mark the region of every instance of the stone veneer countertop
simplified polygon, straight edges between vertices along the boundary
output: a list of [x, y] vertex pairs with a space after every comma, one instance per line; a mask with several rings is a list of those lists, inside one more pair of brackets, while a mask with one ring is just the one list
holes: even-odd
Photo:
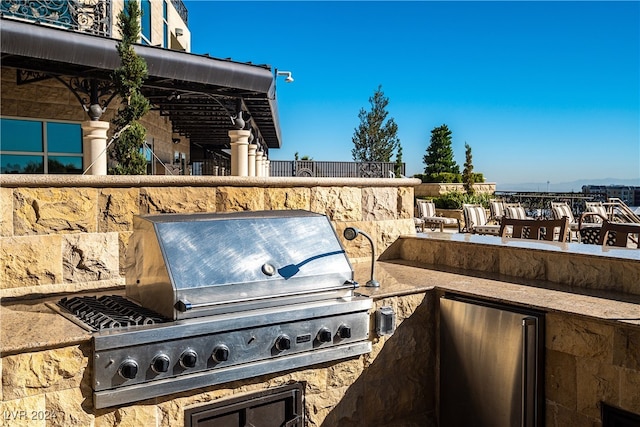
[[[640, 326], [640, 297], [629, 295], [624, 296], [592, 291], [567, 292], [558, 285], [540, 281], [534, 281], [483, 273], [474, 274], [466, 271], [446, 269], [401, 260], [380, 261], [376, 265], [376, 278], [382, 285], [378, 288], [369, 288], [362, 285], [356, 292], [378, 299], [425, 292], [433, 290], [448, 291], [475, 297], [549, 311], [562, 312], [632, 325]], [[65, 346], [89, 341], [92, 334], [50, 308], [47, 304], [55, 303], [61, 296], [53, 298], [28, 301], [6, 301], [0, 308], [0, 319], [2, 323], [0, 338], [0, 352], [4, 355]], [[364, 284], [370, 277], [370, 263], [354, 263], [355, 277], [358, 282]], [[122, 288], [100, 293], [123, 294]]]
[[436, 232], [432, 233], [425, 233], [409, 237], [421, 239], [445, 241], [464, 243], [470, 243], [476, 245], [481, 245], [507, 247], [565, 253], [575, 255], [595, 256], [607, 258], [612, 258], [628, 260], [636, 260], [640, 261], [640, 249], [634, 248], [622, 248], [592, 244], [553, 242], [535, 240], [511, 238], [502, 238], [497, 236], [472, 234], [466, 233], [445, 233]]
[[[530, 280], [490, 273], [472, 272], [426, 265], [402, 260], [392, 260], [376, 263], [376, 278], [381, 284], [380, 288], [359, 287], [356, 292], [378, 299], [399, 295], [421, 292], [433, 289], [504, 303], [546, 311], [567, 313], [616, 322], [640, 326], [640, 296], [630, 295], [621, 295], [617, 293], [584, 289], [568, 291], [560, 285], [544, 281]], [[361, 263], [354, 266], [356, 281], [366, 283], [370, 275], [370, 265]]]

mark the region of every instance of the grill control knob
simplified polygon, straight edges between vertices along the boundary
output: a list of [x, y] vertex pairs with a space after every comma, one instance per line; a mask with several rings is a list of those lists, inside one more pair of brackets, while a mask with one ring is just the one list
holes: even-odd
[[157, 373], [164, 373], [168, 371], [170, 366], [170, 358], [165, 354], [159, 354], [153, 358], [151, 365], [152, 370]]
[[318, 333], [317, 338], [319, 342], [324, 342], [322, 343], [330, 342], [332, 341], [332, 337], [333, 337], [332, 333], [328, 328], [324, 327], [323, 326]]
[[291, 341], [290, 337], [284, 334], [278, 337], [275, 344], [276, 349], [280, 351], [289, 350], [291, 347]]
[[185, 350], [180, 357], [180, 365], [184, 368], [192, 368], [196, 366], [197, 360], [197, 354], [194, 350], [188, 349], [190, 350]]
[[212, 359], [216, 362], [218, 363], [223, 362], [228, 360], [229, 356], [229, 348], [225, 345], [219, 345], [214, 348], [212, 355]]
[[345, 325], [341, 325], [338, 330], [338, 336], [342, 339], [346, 339], [351, 338], [352, 334], [351, 333], [351, 329], [349, 326]]
[[122, 362], [119, 368], [118, 372], [120, 376], [126, 379], [134, 379], [138, 372], [138, 365], [134, 360], [130, 359], [126, 359], [126, 360]]

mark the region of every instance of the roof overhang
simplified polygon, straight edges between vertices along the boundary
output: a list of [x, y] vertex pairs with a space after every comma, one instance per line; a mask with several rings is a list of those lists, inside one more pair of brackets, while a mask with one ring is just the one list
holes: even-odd
[[[227, 132], [234, 128], [229, 115], [234, 113], [239, 100], [251, 117], [253, 126], [268, 148], [281, 148], [281, 139], [275, 91], [275, 77], [271, 67], [231, 61], [144, 45], [134, 45], [135, 52], [147, 62], [148, 76], [141, 91], [163, 115], [169, 116], [175, 131], [189, 137], [192, 143], [222, 148], [228, 146], [229, 139]], [[60, 76], [91, 78], [109, 81], [111, 72], [121, 64], [116, 48], [117, 40], [108, 38], [9, 19], [1, 18], [0, 39], [3, 66]]]

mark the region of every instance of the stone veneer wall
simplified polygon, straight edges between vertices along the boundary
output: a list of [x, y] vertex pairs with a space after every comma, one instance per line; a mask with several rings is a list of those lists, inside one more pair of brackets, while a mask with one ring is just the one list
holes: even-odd
[[[498, 244], [480, 244], [414, 237], [402, 237], [384, 256], [393, 259], [401, 259], [429, 265], [438, 265], [437, 269], [464, 271], [468, 274], [449, 290], [444, 283], [435, 292], [438, 298], [447, 290], [505, 303], [523, 305], [545, 311], [545, 397], [546, 427], [601, 426], [601, 401], [633, 413], [640, 414], [640, 324], [636, 315], [620, 315], [615, 304], [624, 304], [628, 313], [640, 313], [640, 305], [637, 297], [640, 293], [640, 263], [637, 258], [617, 259], [575, 254], [567, 252], [535, 250]], [[496, 283], [497, 288], [486, 295], [474, 293], [474, 270], [480, 278], [498, 273], [503, 281]], [[553, 299], [567, 298], [573, 294], [588, 296], [578, 302], [574, 301], [568, 313], [558, 308]], [[511, 283], [528, 283], [533, 289], [529, 292], [521, 287], [514, 288]], [[599, 297], [587, 297], [592, 294]]]
[[[347, 226], [355, 226], [374, 236], [379, 254], [400, 235], [415, 232], [412, 217], [414, 180], [399, 181], [356, 179], [346, 180], [291, 178], [175, 177], [120, 177], [0, 176], [0, 251], [1, 291], [3, 296], [28, 296], [105, 289], [124, 284], [122, 266], [134, 214], [173, 212], [219, 212], [272, 209], [304, 209], [327, 214], [339, 234]], [[90, 364], [91, 350], [90, 343], [2, 354], [2, 414], [18, 416], [9, 425], [48, 426], [183, 426], [183, 414], [186, 407], [238, 394], [260, 390], [294, 381], [305, 381], [306, 404], [305, 408], [308, 426], [364, 425], [387, 425], [400, 416], [424, 420], [435, 412], [433, 388], [423, 379], [433, 373], [433, 330], [423, 325], [432, 325], [430, 300], [421, 293], [377, 300], [376, 306], [391, 305], [396, 312], [398, 326], [395, 335], [373, 339], [373, 352], [356, 358], [289, 373], [271, 375], [150, 400], [119, 408], [95, 410], [92, 405]], [[366, 238], [344, 243], [352, 261], [369, 260], [370, 252]], [[50, 419], [31, 420], [33, 414]]]
[[[308, 427], [364, 426], [368, 427], [398, 425], [409, 427], [426, 427], [425, 421], [435, 417], [435, 400], [433, 383], [427, 379], [434, 378], [434, 339], [433, 324], [433, 299], [422, 293], [382, 299], [375, 302], [375, 307], [392, 306], [396, 314], [397, 328], [393, 335], [373, 339], [373, 352], [359, 357], [286, 373], [270, 375], [147, 400], [118, 408], [93, 409], [90, 367], [91, 348], [89, 343], [26, 353], [2, 355], [2, 392], [1, 413], [17, 418], [0, 425], [39, 427], [43, 426], [114, 427], [174, 427], [184, 425], [184, 410], [189, 407], [201, 405], [223, 398], [259, 391], [294, 382], [305, 382], [305, 415]], [[48, 417], [48, 420], [31, 420], [32, 415]]]
[[22, 296], [32, 294], [71, 292], [124, 285], [123, 267], [128, 240], [132, 232], [133, 216], [139, 214], [204, 212], [223, 212], [248, 210], [302, 209], [326, 214], [334, 225], [352, 261], [370, 259], [370, 248], [367, 239], [343, 240], [340, 233], [348, 226], [356, 226], [374, 237], [378, 255], [401, 234], [416, 234], [412, 218], [414, 180], [405, 180], [406, 185], [401, 185], [401, 181], [358, 179], [352, 180], [277, 178], [258, 179], [226, 177], [120, 177], [26, 176], [0, 176], [0, 269], [3, 273], [0, 289], [0, 296]]
[[474, 238], [483, 239], [483, 236], [474, 236], [466, 235], [457, 241], [452, 241], [458, 236], [452, 236], [451, 240], [427, 239], [409, 237], [400, 239], [382, 258], [387, 259], [399, 258], [431, 265], [436, 265], [470, 271], [492, 273], [518, 278], [544, 281], [557, 284], [559, 289], [583, 289], [596, 291], [611, 291], [631, 295], [640, 295], [640, 270], [638, 261], [633, 259], [599, 257], [576, 253], [553, 250], [555, 243], [532, 242], [543, 247], [548, 244], [552, 247], [548, 250], [533, 250], [529, 248], [503, 245], [475, 243], [468, 241]]
[[631, 326], [627, 327], [621, 324], [560, 313], [546, 313], [546, 368], [545, 372], [546, 388], [546, 425], [550, 427], [585, 426], [601, 426], [601, 401], [640, 415], [640, 328]]

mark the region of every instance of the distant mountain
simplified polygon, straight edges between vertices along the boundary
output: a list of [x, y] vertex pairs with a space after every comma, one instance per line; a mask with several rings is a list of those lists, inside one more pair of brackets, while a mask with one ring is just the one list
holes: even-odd
[[640, 186], [640, 178], [636, 179], [626, 179], [607, 178], [603, 179], [582, 179], [570, 182], [556, 183], [552, 183], [547, 184], [547, 182], [533, 183], [504, 184], [500, 183], [496, 183], [496, 191], [510, 191], [525, 192], [529, 191], [534, 192], [581, 192], [584, 185], [615, 185], [636, 186]]

